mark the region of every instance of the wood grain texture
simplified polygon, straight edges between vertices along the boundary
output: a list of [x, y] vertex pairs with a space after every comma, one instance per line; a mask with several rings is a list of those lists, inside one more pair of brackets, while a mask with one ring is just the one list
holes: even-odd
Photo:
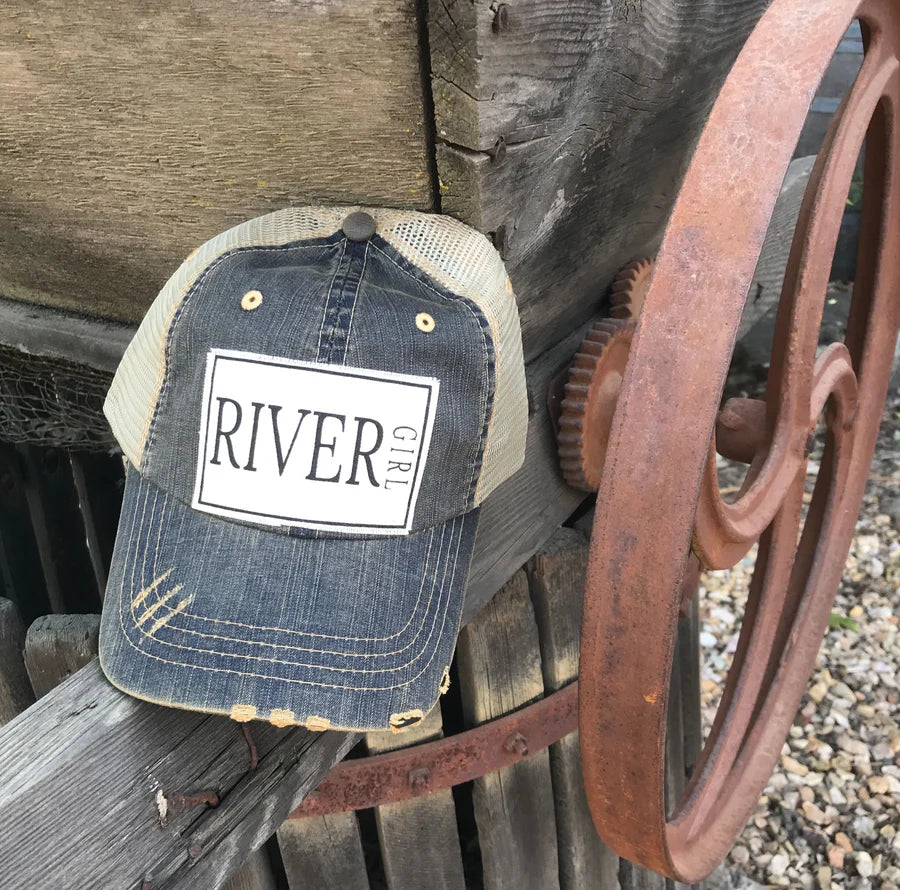
[[815, 156], [796, 158], [789, 166], [783, 185], [776, 202], [747, 298], [738, 333], [738, 339], [746, 335], [779, 301], [790, 250], [802, 199], [811, 173]]
[[[513, 765], [474, 780], [473, 801], [481, 850], [485, 890], [552, 890], [559, 887], [557, 836], [548, 750], [544, 749]], [[468, 725], [476, 725], [508, 713], [543, 696], [544, 688], [537, 632], [525, 571], [517, 572], [474, 621], [464, 628], [458, 642], [457, 661], [464, 716]]]
[[250, 854], [241, 868], [223, 886], [223, 890], [278, 890], [276, 880], [270, 863], [265, 848], [261, 847]]
[[363, 202], [430, 210], [433, 192], [428, 156], [416, 0], [264, 0], [250, 4], [236, 0], [110, 4], [101, 0], [53, 1], [37, 7], [27, 0], [7, 0], [0, 18], [0, 65], [5, 76], [0, 101], [0, 295], [125, 320], [137, 321], [183, 257], [206, 239], [243, 220], [290, 204]]
[[[528, 573], [540, 640], [544, 684], [548, 694], [576, 679], [578, 674], [582, 604], [588, 551], [586, 538], [574, 529], [560, 528], [528, 564]], [[584, 791], [578, 731], [551, 746], [549, 750], [557, 823], [561, 890], [618, 890], [619, 858], [601, 841], [594, 826]]]
[[278, 841], [290, 890], [370, 890], [356, 813], [348, 812], [285, 821], [278, 830]]
[[[0, 858], [0, 886], [14, 890], [45, 886], [63, 886], [75, 890], [106, 886], [135, 890], [151, 876], [153, 890], [184, 888], [208, 890], [220, 886], [251, 852], [262, 844], [323, 775], [357, 740], [353, 734], [311, 733], [300, 727], [282, 731], [263, 723], [252, 727], [261, 758], [256, 771], [248, 772], [248, 748], [236, 724], [227, 719], [155, 706], [132, 698], [113, 688], [102, 676], [96, 659], [0, 731], [0, 833], [4, 838], [4, 856]], [[189, 793], [214, 788], [222, 800], [217, 808], [200, 807], [169, 814], [164, 828], [158, 822], [157, 793]], [[189, 858], [188, 847], [194, 845], [202, 851], [196, 861]]]
[[[52, 615], [36, 620], [28, 630], [25, 641], [25, 663], [35, 694], [40, 698], [86, 664], [98, 654], [99, 615]], [[225, 890], [276, 890], [274, 877], [265, 851], [261, 849], [251, 853], [246, 862], [225, 886]]]
[[[451, 790], [444, 790], [413, 800], [377, 807], [375, 811], [376, 822], [387, 883], [389, 890], [409, 890], [420, 887], [430, 890], [466, 890], [454, 802]], [[421, 723], [400, 735], [389, 732], [368, 733], [366, 737], [366, 746], [372, 755], [433, 740], [443, 736], [440, 708], [438, 704]]]
[[26, 632], [24, 624], [15, 603], [5, 598], [0, 598], [0, 725], [6, 724], [34, 702], [34, 696], [28, 678], [23, 657]]
[[37, 698], [41, 698], [90, 661], [97, 655], [100, 615], [75, 615], [65, 614], [45, 616], [36, 620], [29, 628], [25, 640], [25, 662], [31, 684]]
[[[508, 29], [494, 31], [495, 4], [488, 0], [445, 0], [429, 5], [429, 29], [442, 209], [489, 233], [505, 230], [508, 268], [519, 299], [527, 357], [535, 356], [596, 309], [617, 270], [635, 257], [654, 254], [691, 153], [714, 98], [743, 41], [766, 6], [766, 0], [612, 0], [584, 5], [566, 0], [525, 0], [509, 5]], [[488, 153], [502, 136], [506, 150], [502, 158]]]
[[470, 621], [508, 579], [554, 532], [557, 528], [586, 498], [586, 494], [569, 487], [560, 474], [555, 435], [547, 407], [547, 393], [550, 382], [558, 373], [566, 371], [588, 327], [583, 325], [526, 367], [530, 412], [524, 466], [490, 495], [481, 509], [472, 563], [469, 574], [463, 617], [463, 623]]

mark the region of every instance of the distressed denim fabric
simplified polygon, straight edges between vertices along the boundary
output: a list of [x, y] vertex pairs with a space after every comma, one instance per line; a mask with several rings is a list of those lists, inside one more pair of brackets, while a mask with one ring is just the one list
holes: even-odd
[[130, 470], [102, 620], [101, 665], [112, 682], [124, 691], [159, 704], [324, 728], [385, 729], [416, 722], [433, 707], [453, 655], [479, 509], [409, 536], [345, 540], [297, 538], [204, 516]]
[[[439, 377], [440, 395], [427, 463], [412, 528], [418, 531], [472, 509], [493, 396], [493, 346], [487, 321], [472, 303], [449, 293], [413, 267], [379, 236], [359, 244], [337, 235], [323, 242], [241, 249], [225, 256], [201, 277], [181, 305], [167, 347], [167, 374], [152, 422], [141, 474], [188, 504], [194, 484], [206, 354], [210, 348], [233, 349], [325, 364]], [[259, 308], [249, 313], [240, 306], [241, 295], [252, 288], [266, 295]], [[426, 334], [415, 330], [413, 320], [422, 311], [435, 317], [435, 331]], [[319, 536], [323, 533], [294, 528], [290, 534]]]
[[[435, 703], [453, 655], [477, 525], [475, 497], [493, 405], [495, 357], [490, 325], [478, 305], [447, 290], [409, 262], [378, 234], [364, 242], [352, 242], [339, 233], [312, 241], [238, 248], [221, 256], [200, 275], [178, 307], [165, 346], [165, 374], [139, 469], [130, 467], [101, 626], [101, 664], [109, 679], [124, 691], [161, 704], [316, 728], [399, 729], [417, 722]], [[408, 534], [372, 536], [362, 532], [275, 525], [214, 516], [191, 507], [198, 479], [198, 460], [206, 461], [200, 429], [209, 354], [218, 350], [234, 350], [316, 365], [440, 380], [427, 456]], [[253, 470], [253, 450], [234, 453], [219, 414], [214, 459], [231, 460], [236, 472]], [[261, 402], [254, 414], [234, 415], [245, 424], [277, 424], [277, 413]], [[252, 312], [242, 305], [242, 297], [253, 290], [263, 295]], [[434, 320], [433, 331], [417, 329], [414, 323], [423, 313]], [[287, 437], [277, 459], [292, 459]]]

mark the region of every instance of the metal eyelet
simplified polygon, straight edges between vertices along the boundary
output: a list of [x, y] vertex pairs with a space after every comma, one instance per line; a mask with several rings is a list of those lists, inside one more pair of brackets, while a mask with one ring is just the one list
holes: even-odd
[[415, 320], [417, 328], [421, 331], [428, 333], [432, 332], [435, 327], [435, 320], [430, 314], [423, 312], [417, 315]]
[[257, 308], [262, 302], [263, 296], [259, 290], [250, 290], [244, 294], [241, 300], [241, 305], [242, 309], [249, 311]]

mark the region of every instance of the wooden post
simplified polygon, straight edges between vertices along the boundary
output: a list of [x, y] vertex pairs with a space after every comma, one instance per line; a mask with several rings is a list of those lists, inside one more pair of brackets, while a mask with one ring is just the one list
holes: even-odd
[[16, 606], [8, 599], [0, 598], [0, 726], [7, 723], [34, 702], [34, 697], [27, 675], [23, 658], [25, 639], [25, 628]]
[[[561, 528], [538, 552], [528, 566], [532, 596], [540, 637], [544, 683], [547, 693], [555, 691], [578, 677], [582, 600], [587, 559], [587, 542], [583, 535], [573, 529]], [[583, 786], [578, 731], [550, 747], [550, 756], [559, 840], [561, 890], [615, 890], [618, 880], [619, 860], [600, 839], [594, 828]]]
[[[512, 886], [524, 890], [552, 890], [559, 887], [558, 847], [553, 792], [548, 751], [543, 750], [513, 765], [474, 781], [473, 799], [482, 857], [485, 890], [503, 890]], [[544, 691], [537, 631], [525, 571], [517, 572], [474, 621], [464, 628], [459, 639], [457, 658], [463, 708], [467, 723], [475, 725], [505, 714], [542, 696]]]
[[[466, 890], [452, 791], [444, 790], [410, 801], [376, 807], [376, 819], [384, 868], [389, 890], [404, 890], [419, 886], [435, 890]], [[376, 754], [442, 737], [441, 711], [439, 703], [420, 724], [401, 735], [389, 732], [369, 733], [366, 737], [366, 745], [371, 754]]]

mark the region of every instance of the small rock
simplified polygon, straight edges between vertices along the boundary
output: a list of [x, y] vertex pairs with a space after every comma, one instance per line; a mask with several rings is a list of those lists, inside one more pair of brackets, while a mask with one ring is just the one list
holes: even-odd
[[831, 886], [831, 878], [832, 874], [829, 866], [824, 865], [817, 868], [816, 877], [820, 890], [830, 890]]
[[783, 853], [779, 853], [773, 856], [769, 865], [769, 873], [777, 877], [782, 875], [786, 872], [790, 862], [789, 857]]
[[712, 648], [716, 646], [717, 642], [717, 638], [712, 634], [706, 631], [700, 632], [699, 639], [700, 645], [705, 648]]
[[789, 773], [799, 776], [806, 776], [809, 771], [808, 767], [798, 761], [789, 755], [782, 755], [781, 762], [784, 769]]
[[827, 823], [828, 819], [825, 813], [816, 805], [805, 800], [802, 805], [802, 809], [806, 817], [811, 821], [818, 825], [823, 825]]
[[845, 851], [839, 847], [833, 844], [828, 846], [828, 862], [831, 867], [843, 870], [844, 864]]
[[869, 752], [867, 747], [863, 742], [848, 735], [844, 734], [838, 738], [838, 745], [841, 750], [855, 757], [859, 757], [869, 760]]
[[[855, 695], [852, 689], [844, 683], [839, 681], [834, 684], [830, 690], [830, 694], [834, 697], [843, 700], [855, 702]], [[853, 612], [851, 608], [851, 617]], [[852, 616], [856, 618], [860, 616]]]
[[858, 851], [855, 855], [855, 861], [856, 869], [859, 875], [866, 878], [871, 877], [874, 873], [873, 861], [870, 855], [863, 851]]
[[868, 778], [867, 784], [870, 791], [875, 794], [888, 794], [890, 786], [887, 776], [875, 775]]
[[750, 854], [748, 849], [741, 845], [736, 845], [731, 852], [731, 857], [732, 861], [739, 865], [745, 865], [749, 862]]
[[843, 832], [837, 832], [834, 838], [835, 844], [842, 848], [846, 852], [853, 852], [853, 847], [851, 841], [847, 834]]
[[816, 703], [821, 703], [827, 694], [828, 692], [828, 687], [823, 683], [815, 683], [809, 690], [808, 694]]

